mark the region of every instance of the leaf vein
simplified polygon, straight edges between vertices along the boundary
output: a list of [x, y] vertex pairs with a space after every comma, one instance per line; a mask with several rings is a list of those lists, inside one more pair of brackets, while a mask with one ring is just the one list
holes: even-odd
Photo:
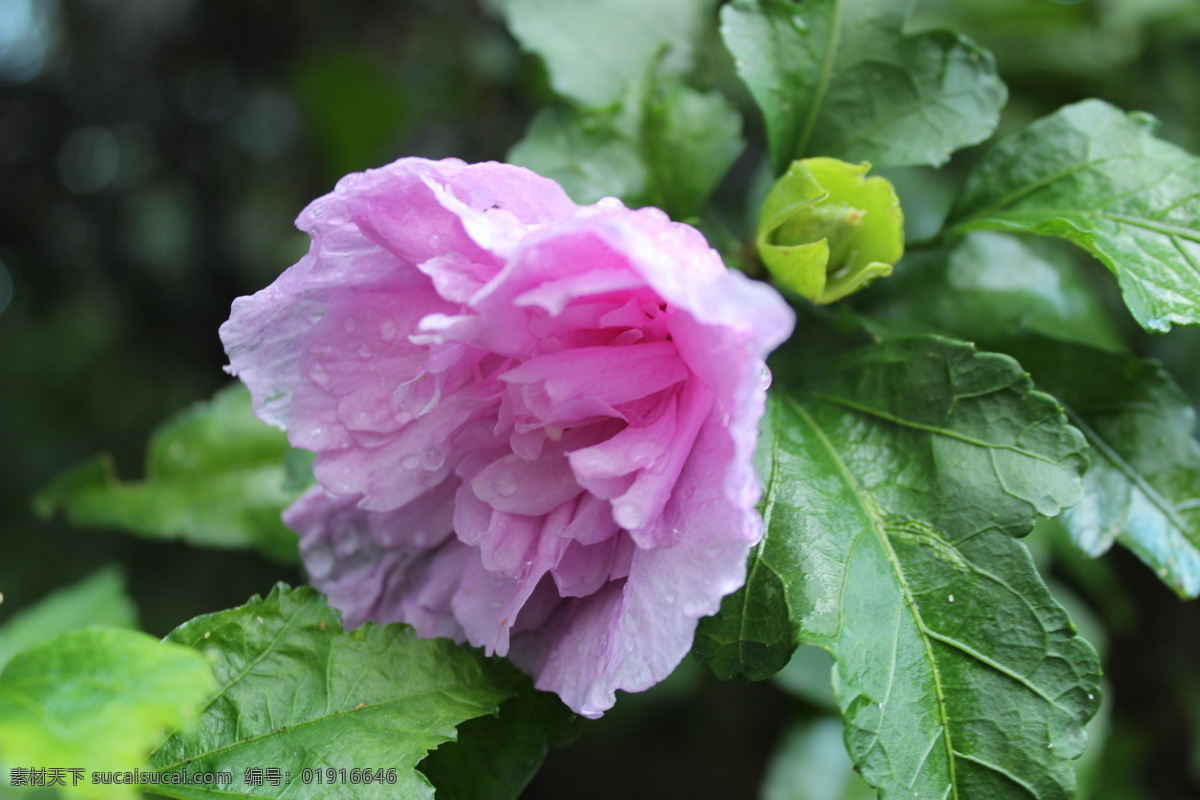
[[[887, 555], [898, 584], [919, 631], [925, 632], [927, 629], [904, 576], [881, 519], [859, 483], [840, 454], [809, 413], [801, 404], [795, 403], [796, 409], [809, 425], [839, 468], [847, 484], [852, 490]], [[942, 677], [928, 639], [922, 636], [921, 640], [931, 672], [937, 699], [937, 709], [941, 732], [949, 757], [947, 763], [949, 783], [953, 788], [953, 797], [959, 797], [953, 757], [954, 747], [942, 685]]]

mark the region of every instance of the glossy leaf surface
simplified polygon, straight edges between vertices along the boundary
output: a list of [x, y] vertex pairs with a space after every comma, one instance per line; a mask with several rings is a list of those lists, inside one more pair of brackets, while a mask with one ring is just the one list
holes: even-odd
[[941, 165], [954, 150], [984, 140], [992, 133], [1007, 95], [990, 55], [963, 37], [944, 31], [907, 34], [903, 30], [912, 0], [808, 0], [800, 5], [790, 0], [737, 0], [721, 9], [722, 36], [765, 118], [774, 173], [781, 174], [792, 160], [809, 156], [829, 156], [848, 161], [869, 161], [877, 166]]
[[1130, 549], [1182, 598], [1200, 596], [1200, 446], [1195, 437], [1195, 413], [1190, 401], [1160, 365], [1133, 357], [1042, 340], [1030, 340], [1013, 349], [1039, 385], [1054, 394], [1066, 407], [1072, 422], [1084, 432], [1091, 447], [1092, 466], [1085, 476], [1084, 499], [1061, 518], [1077, 545], [1093, 556], [1103, 554], [1116, 542]]
[[[289, 589], [280, 585], [265, 599], [255, 598], [242, 607], [193, 619], [170, 634], [166, 640], [199, 650], [211, 660], [218, 682], [194, 730], [177, 732], [152, 757], [158, 770], [231, 771], [235, 782], [222, 788], [223, 797], [315, 798], [329, 796], [332, 789], [339, 798], [433, 798], [433, 786], [414, 768], [429, 750], [455, 737], [458, 723], [493, 711], [515, 690], [521, 678], [512, 667], [443, 639], [418, 640], [409, 626], [368, 624], [352, 632], [343, 632], [338, 617], [311, 588]], [[353, 783], [341, 778], [333, 785], [305, 778], [305, 771], [329, 768], [391, 770], [396, 780]], [[247, 767], [279, 767], [286, 778], [279, 785], [253, 785], [244, 780]], [[157, 787], [156, 792], [185, 799], [210, 797], [201, 787]]]
[[1200, 197], [1195, 188], [1200, 178], [1200, 159], [1154, 136], [1155, 120], [1141, 113], [1126, 113], [1100, 100], [1089, 100], [1063, 108], [997, 143], [972, 170], [948, 223], [955, 232], [982, 229], [1022, 231], [1062, 237], [1090, 251], [1116, 275], [1126, 303], [1135, 319], [1149, 331], [1166, 331], [1174, 324], [1200, 324]]
[[766, 492], [762, 503], [767, 535], [750, 560], [748, 585], [727, 599], [718, 615], [702, 624], [696, 651], [721, 676], [764, 677], [780, 666], [797, 642], [825, 647], [835, 656], [834, 687], [847, 729], [846, 744], [862, 775], [887, 796], [1070, 798], [1075, 780], [1067, 760], [1082, 752], [1084, 724], [1097, 710], [1099, 667], [1094, 650], [1077, 636], [1066, 614], [1048, 593], [1024, 547], [1012, 537], [1026, 534], [1039, 515], [1053, 515], [1080, 498], [1084, 443], [1052, 398], [1037, 391], [1014, 360], [937, 337], [911, 337], [865, 348], [771, 404], [759, 456]]

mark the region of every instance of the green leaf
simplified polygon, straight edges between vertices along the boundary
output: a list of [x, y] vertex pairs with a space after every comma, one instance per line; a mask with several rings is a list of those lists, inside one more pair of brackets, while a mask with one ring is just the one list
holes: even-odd
[[[74, 767], [89, 770], [126, 770], [144, 768], [148, 751], [162, 739], [162, 729], [177, 729], [193, 718], [204, 697], [213, 689], [213, 675], [207, 660], [189, 649], [160, 642], [143, 633], [117, 629], [87, 628], [62, 634], [14, 656], [0, 676], [0, 760], [11, 766]], [[73, 789], [69, 786], [62, 791], [105, 800], [136, 797], [131, 787], [94, 785], [86, 778]]]
[[504, 702], [495, 716], [482, 716], [463, 723], [459, 728], [457, 741], [444, 743], [421, 763], [420, 769], [436, 787], [437, 800], [516, 800], [539, 769], [551, 746], [562, 747], [571, 743], [582, 730], [582, 718], [570, 711], [555, 694], [537, 691], [527, 682], [518, 695]]
[[0, 669], [17, 653], [64, 632], [92, 625], [97, 625], [121, 628], [135, 628], [137, 624], [137, 611], [126, 593], [123, 576], [118, 568], [110, 566], [97, 571], [85, 579], [56, 591], [34, 604], [15, 613], [0, 625]]
[[814, 158], [796, 161], [769, 191], [759, 215], [756, 242], [760, 258], [780, 286], [821, 304], [833, 302], [862, 288], [874, 278], [888, 275], [903, 253], [903, 217], [894, 188], [882, 177], [863, 178], [870, 164], [853, 165], [831, 158]]
[[[696, 648], [719, 676], [758, 677], [775, 665], [761, 655], [786, 655], [797, 642], [826, 647], [835, 657], [834, 687], [846, 726], [846, 746], [863, 777], [887, 795], [909, 797], [1070, 798], [1075, 778], [1066, 760], [1078, 756], [1086, 739], [1082, 726], [1096, 711], [1100, 671], [1094, 649], [1077, 636], [1066, 614], [1048, 593], [1024, 547], [1012, 537], [1027, 533], [1039, 515], [1053, 515], [1080, 498], [1084, 441], [1052, 398], [1035, 390], [1015, 360], [938, 337], [910, 337], [864, 348], [812, 377], [793, 395], [772, 397], [762, 435], [765, 538], [751, 556], [746, 586], [726, 599], [718, 616], [702, 621]], [[783, 616], [791, 623], [788, 639], [780, 640]]]
[[641, 0], [502, 0], [501, 5], [511, 32], [525, 49], [539, 54], [546, 63], [552, 85], [558, 93], [588, 108], [606, 107], [617, 103], [628, 89], [641, 80], [652, 63], [662, 54], [661, 71], [671, 75], [685, 75], [692, 67], [694, 44], [708, 23], [715, 0], [658, 0], [648, 3]]
[[666, 210], [675, 220], [697, 216], [742, 149], [741, 116], [721, 93], [696, 91], [655, 68], [625, 94], [620, 107], [596, 112], [556, 107], [539, 112], [523, 139], [509, 152], [509, 161], [529, 168], [560, 183], [575, 202], [584, 204], [615, 195], [631, 206], [649, 204]]
[[1066, 407], [1071, 421], [1083, 432], [1092, 448], [1092, 465], [1085, 477], [1085, 498], [1061, 517], [1074, 542], [1091, 556], [1101, 555], [1117, 542], [1130, 549], [1182, 598], [1200, 597], [1200, 446], [1195, 437], [1195, 413], [1186, 395], [1157, 363], [1083, 347], [1030, 339], [1010, 348], [1042, 388], [1054, 394]]
[[550, 108], [542, 111], [535, 117], [524, 137], [508, 154], [508, 162], [534, 170], [542, 176], [556, 180], [576, 203], [591, 204], [604, 197], [613, 196], [631, 202], [645, 193], [647, 176], [637, 141], [612, 112], [586, 112], [565, 108]]
[[145, 481], [123, 482], [116, 477], [111, 458], [104, 454], [64, 472], [35, 498], [35, 510], [45, 519], [61, 508], [75, 525], [115, 527], [155, 539], [180, 538], [194, 545], [228, 548], [255, 548], [278, 561], [296, 561], [296, 538], [282, 523], [279, 513], [303, 491], [295, 477], [295, 465], [288, 467], [289, 449], [284, 433], [262, 423], [251, 415], [249, 394], [239, 382], [218, 391], [210, 402], [195, 404], [164, 423], [152, 437], [148, 449]]
[[745, 146], [741, 136], [742, 119], [735, 107], [719, 92], [700, 92], [674, 81], [658, 81], [666, 84], [650, 95], [642, 125], [643, 155], [649, 178], [649, 203], [665, 210], [676, 220], [699, 216], [712, 193]]
[[942, 30], [908, 35], [901, 32], [913, 0], [809, 0], [799, 5], [791, 0], [737, 0], [721, 9], [722, 35], [739, 71], [765, 117], [772, 163], [777, 175], [793, 160], [817, 154], [849, 161], [869, 161], [878, 166], [941, 165], [955, 149], [985, 140], [995, 128], [1007, 92], [996, 74], [992, 56], [963, 37]]
[[[212, 661], [220, 689], [209, 697], [195, 730], [176, 733], [151, 757], [159, 771], [231, 771], [234, 781], [220, 792], [225, 797], [314, 798], [335, 795], [350, 800], [380, 797], [433, 798], [433, 787], [415, 768], [427, 751], [455, 737], [455, 726], [468, 719], [489, 713], [514, 692], [522, 677], [507, 663], [458, 646], [446, 639], [418, 639], [410, 626], [368, 624], [352, 632], [343, 632], [337, 614], [310, 588], [290, 589], [280, 584], [265, 600], [255, 597], [246, 606], [193, 619], [170, 634], [166, 640], [200, 650]], [[382, 785], [339, 781], [336, 786], [305, 779], [305, 771], [329, 768], [395, 770], [396, 782]], [[286, 778], [278, 785], [247, 785], [245, 771], [251, 767], [279, 767]], [[158, 786], [155, 792], [186, 800], [211, 797], [204, 787]]]
[[1200, 324], [1200, 159], [1153, 136], [1155, 121], [1141, 113], [1127, 114], [1097, 99], [1067, 106], [997, 143], [971, 171], [949, 222], [953, 233], [986, 228], [1059, 236], [1087, 249], [1117, 276], [1125, 301], [1136, 320], [1149, 331], [1167, 331], [1173, 323]]
[[1059, 340], [1080, 342], [1108, 350], [1123, 350], [1124, 344], [1086, 271], [1062, 249], [1069, 246], [1050, 240], [991, 232], [976, 232], [957, 239], [947, 246], [910, 252], [897, 266], [895, 274], [868, 297], [866, 311], [888, 325], [944, 332], [1000, 350], [1015, 337], [1036, 333]]

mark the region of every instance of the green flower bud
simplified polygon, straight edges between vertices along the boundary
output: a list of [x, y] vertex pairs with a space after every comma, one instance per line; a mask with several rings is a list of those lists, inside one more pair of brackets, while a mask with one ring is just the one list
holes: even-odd
[[811, 158], [793, 162], [787, 173], [774, 184], [760, 212], [757, 237], [758, 254], [778, 285], [821, 304], [833, 302], [857, 290], [876, 277], [889, 274], [903, 253], [903, 218], [896, 193], [889, 181], [879, 177], [863, 178], [871, 165], [864, 163], [855, 165], [831, 158]]

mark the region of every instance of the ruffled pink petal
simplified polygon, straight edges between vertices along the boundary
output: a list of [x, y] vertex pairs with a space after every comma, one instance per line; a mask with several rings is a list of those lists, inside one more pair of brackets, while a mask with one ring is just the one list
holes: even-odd
[[574, 478], [565, 456], [559, 454], [549, 455], [529, 462], [514, 453], [495, 460], [472, 478], [471, 487], [476, 496], [498, 511], [518, 514], [539, 516], [546, 514], [580, 494], [581, 488]]
[[564, 506], [540, 520], [532, 546], [523, 554], [528, 559], [519, 577], [510, 577], [496, 573], [486, 567], [483, 560], [473, 562], [464, 575], [460, 588], [453, 598], [453, 608], [471, 644], [484, 647], [487, 652], [506, 656], [509, 650], [511, 633], [526, 603], [548, 571], [555, 568], [568, 542], [557, 534], [565, 525], [572, 512], [571, 506]]
[[502, 378], [519, 397], [519, 406], [525, 411], [518, 423], [526, 426], [565, 425], [606, 416], [621, 417], [614, 407], [658, 392], [687, 378], [688, 374], [673, 343], [664, 341], [623, 347], [589, 347], [566, 350], [536, 356], [503, 374]]
[[774, 291], [727, 270], [699, 233], [650, 208], [632, 212], [613, 199], [577, 208], [557, 185], [518, 167], [406, 159], [347, 179], [303, 212], [299, 224], [314, 236], [311, 252], [264, 292], [238, 301], [222, 332], [234, 372], [248, 382], [260, 416], [287, 429], [293, 442], [317, 452], [314, 472], [324, 491], [308, 494], [288, 512], [312, 579], [355, 625], [366, 619], [410, 622], [420, 634], [449, 636], [509, 657], [580, 713], [596, 717], [613, 704], [616, 690], [639, 691], [666, 677], [690, 647], [697, 622], [743, 581], [746, 554], [762, 533], [752, 458], [766, 394], [764, 356], [791, 331], [792, 314]]
[[397, 576], [401, 576], [451, 537], [451, 511], [449, 502], [457, 488], [456, 481], [448, 481], [403, 508], [386, 514], [372, 514], [359, 509], [354, 496], [332, 498], [319, 488], [311, 489], [285, 512], [283, 521], [299, 534], [301, 551], [311, 583], [330, 597], [332, 604], [343, 611], [344, 624], [352, 628], [387, 614], [384, 586]]

